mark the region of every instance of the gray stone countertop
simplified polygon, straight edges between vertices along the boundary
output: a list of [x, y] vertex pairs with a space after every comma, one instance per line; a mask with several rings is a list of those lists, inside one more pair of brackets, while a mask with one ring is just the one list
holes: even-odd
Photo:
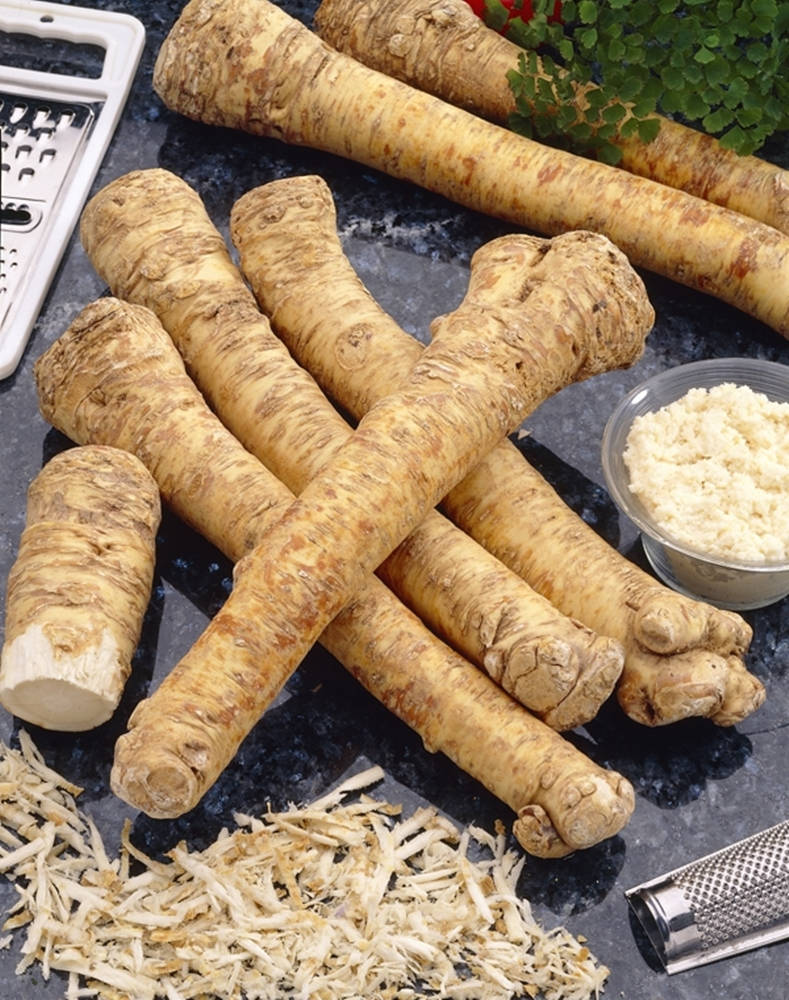
[[[789, 817], [786, 764], [789, 747], [789, 600], [746, 615], [756, 632], [748, 664], [767, 686], [767, 704], [742, 724], [727, 730], [696, 720], [651, 731], [627, 721], [614, 703], [570, 738], [599, 763], [617, 768], [631, 780], [638, 796], [634, 817], [620, 835], [565, 861], [528, 861], [520, 887], [546, 926], [563, 923], [588, 939], [590, 948], [612, 971], [605, 995], [620, 1000], [695, 1000], [715, 995], [732, 1000], [786, 1000], [789, 941], [669, 978], [659, 967], [628, 911], [623, 890]], [[183, 120], [163, 107], [150, 86], [155, 53], [182, 5], [176, 1], [96, 0], [91, 6], [135, 14], [147, 28], [146, 49], [124, 114], [93, 189], [130, 170], [158, 166], [172, 170], [196, 188], [223, 234], [232, 202], [251, 187], [293, 173], [319, 173], [328, 182], [337, 203], [339, 229], [349, 257], [368, 288], [408, 331], [425, 340], [430, 319], [457, 304], [464, 290], [470, 256], [477, 246], [505, 231], [501, 224], [422, 190], [337, 158]], [[440, 755], [429, 755], [417, 737], [369, 696], [326, 654], [316, 647], [289, 682], [286, 691], [249, 736], [235, 761], [192, 813], [173, 823], [133, 816], [133, 838], [148, 851], [165, 850], [182, 838], [197, 847], [227, 824], [238, 807], [251, 812], [311, 798], [366, 763], [378, 762], [388, 773], [382, 793], [407, 803], [431, 802], [461, 824], [512, 820], [504, 806]], [[743, 356], [789, 363], [789, 342], [735, 310], [656, 276], [643, 274], [658, 317], [643, 358], [629, 370], [599, 377], [555, 396], [528, 419], [520, 445], [570, 505], [621, 551], [644, 566], [636, 531], [618, 515], [603, 485], [598, 448], [605, 421], [619, 398], [640, 380], [673, 364], [712, 357]], [[131, 679], [117, 716], [98, 731], [71, 736], [30, 729], [48, 762], [85, 789], [82, 805], [96, 817], [111, 847], [129, 810], [107, 790], [112, 748], [132, 709], [194, 641], [230, 590], [231, 567], [222, 556], [168, 513], [159, 534], [155, 588]], [[73, 236], [17, 372], [0, 383], [0, 583], [4, 586], [23, 525], [26, 487], [48, 458], [69, 444], [37, 413], [32, 364], [88, 302], [107, 292]], [[62, 978], [44, 982], [38, 969], [16, 978], [17, 950], [0, 951], [0, 996], [25, 1000], [63, 996]], [[0, 738], [13, 744], [20, 723], [0, 708]], [[789, 167], [787, 142], [777, 140], [762, 154]], [[313, 4], [290, 0], [282, 6], [309, 24]], [[0, 911], [14, 899], [11, 886], [0, 881]]]

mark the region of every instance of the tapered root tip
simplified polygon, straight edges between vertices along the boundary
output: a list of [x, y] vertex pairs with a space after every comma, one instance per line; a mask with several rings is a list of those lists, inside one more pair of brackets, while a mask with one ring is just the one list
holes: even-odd
[[197, 804], [204, 790], [195, 771], [188, 762], [171, 751], [163, 751], [161, 747], [153, 743], [146, 745], [134, 731], [119, 738], [115, 750], [115, 758], [110, 779], [111, 788], [118, 797], [154, 819], [171, 819], [181, 816]]

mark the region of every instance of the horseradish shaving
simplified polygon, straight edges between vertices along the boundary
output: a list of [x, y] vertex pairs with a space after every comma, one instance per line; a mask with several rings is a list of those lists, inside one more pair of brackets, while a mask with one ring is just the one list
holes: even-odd
[[65, 975], [66, 1000], [87, 996], [118, 1000], [210, 1000], [279, 1000], [284, 996], [325, 1000], [379, 996], [400, 1000], [421, 1000], [436, 995], [463, 1000], [545, 996], [546, 1000], [582, 1000], [599, 995], [608, 972], [566, 928], [544, 931], [515, 887], [526, 856], [506, 849], [502, 830], [493, 835], [475, 826], [462, 831], [428, 807], [402, 819], [399, 808], [370, 798], [362, 790], [384, 777], [380, 768], [370, 768], [312, 804], [254, 817], [238, 814], [234, 831], [224, 830], [206, 850], [194, 851], [179, 843], [164, 862], [150, 858], [132, 844], [127, 823], [118, 858], [110, 859], [94, 822], [75, 806], [79, 790], [48, 768], [26, 733], [20, 734], [20, 752], [0, 745], [0, 869], [14, 882], [18, 897], [4, 926], [6, 947], [12, 943], [12, 932], [26, 928], [18, 974], [38, 963], [46, 980], [57, 970]]

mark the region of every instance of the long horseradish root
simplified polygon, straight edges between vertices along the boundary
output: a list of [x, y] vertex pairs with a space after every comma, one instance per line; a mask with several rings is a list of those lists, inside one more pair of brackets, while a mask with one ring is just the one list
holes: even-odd
[[[329, 45], [365, 64], [504, 126], [516, 107], [507, 74], [516, 69], [522, 49], [502, 35], [487, 27], [464, 0], [329, 0], [322, 0], [315, 17], [317, 32]], [[754, 156], [741, 156], [723, 146], [714, 137], [658, 115], [659, 135], [649, 143], [617, 133], [611, 140], [622, 152], [619, 167], [731, 209], [789, 234], [789, 172]], [[589, 87], [578, 91], [575, 102], [580, 110], [587, 108]]]
[[[165, 170], [144, 170], [120, 177], [94, 196], [83, 212], [80, 235], [93, 264], [117, 296], [154, 310], [187, 362], [188, 370], [216, 413], [240, 441], [294, 491], [299, 493], [352, 432], [314, 381], [293, 359], [272, 331], [195, 192], [182, 180]], [[420, 617], [461, 653], [484, 668], [503, 688], [555, 729], [571, 729], [593, 718], [621, 675], [623, 652], [619, 642], [596, 634], [560, 613], [485, 549], [433, 510], [378, 570], [379, 575]]]
[[138, 705], [130, 720], [130, 731], [117, 742], [113, 773], [116, 792], [141, 809], [174, 815], [193, 807], [235, 754], [238, 747], [328, 623], [337, 615], [363, 582], [483, 454], [546, 397], [568, 383], [612, 367], [629, 364], [640, 355], [654, 316], [641, 282], [624, 257], [607, 239], [590, 233], [570, 233], [548, 241], [525, 236], [500, 239], [475, 254], [467, 297], [457, 311], [434, 323], [436, 336], [416, 365], [407, 385], [383, 400], [361, 420], [353, 435], [313, 478], [260, 545], [244, 559], [233, 592], [209, 626], [148, 700]]
[[107, 722], [120, 701], [151, 594], [155, 559], [155, 537], [161, 517], [158, 486], [139, 459], [125, 452], [107, 447], [74, 448], [51, 458], [28, 488], [26, 523], [8, 580], [5, 641], [0, 666], [0, 703], [24, 720], [48, 729], [79, 732]]
[[[517, 813], [513, 831], [524, 849], [541, 857], [558, 857], [613, 835], [626, 823], [634, 806], [633, 788], [619, 774], [598, 767], [552, 730], [534, 718], [477, 669], [444, 645], [372, 575], [323, 633], [320, 641], [372, 694], [422, 736], [428, 750], [444, 753]], [[74, 441], [103, 443], [134, 451], [156, 477], [166, 503], [235, 562], [262, 542], [292, 501], [292, 494], [258, 461], [252, 457], [210, 411], [186, 372], [180, 355], [152, 313], [143, 308], [106, 297], [86, 307], [56, 343], [35, 364], [42, 413]]]
[[[754, 711], [764, 701], [764, 687], [745, 667], [743, 658], [751, 639], [751, 629], [740, 616], [674, 593], [619, 554], [567, 507], [512, 443], [502, 442], [442, 501], [448, 515], [565, 612], [603, 634], [617, 637], [627, 653], [617, 695], [622, 708], [633, 720], [655, 726], [693, 716], [706, 716], [719, 725], [733, 725]], [[246, 276], [274, 327], [296, 358], [314, 374], [330, 397], [357, 418], [404, 380], [422, 352], [421, 343], [401, 329], [373, 300], [346, 258], [336, 229], [336, 216], [330, 190], [320, 177], [304, 176], [273, 181], [245, 194], [232, 209], [231, 230]], [[320, 292], [322, 308], [315, 311], [308, 306]]]
[[343, 156], [422, 186], [470, 208], [547, 235], [584, 229], [607, 235], [635, 264], [717, 297], [768, 324], [783, 335], [789, 335], [789, 236], [741, 215], [646, 178], [541, 145], [367, 67], [329, 47], [311, 31], [267, 0], [190, 0], [162, 46], [155, 67], [154, 86], [168, 107], [196, 120], [239, 129]]

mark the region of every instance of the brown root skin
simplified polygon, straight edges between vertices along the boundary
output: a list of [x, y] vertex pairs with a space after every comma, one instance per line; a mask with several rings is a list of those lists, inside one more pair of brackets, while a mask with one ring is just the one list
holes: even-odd
[[161, 47], [154, 72], [154, 86], [168, 108], [209, 124], [239, 129], [339, 155], [419, 185], [468, 207], [547, 236], [582, 229], [604, 234], [635, 264], [719, 298], [789, 336], [789, 238], [775, 229], [688, 194], [627, 172], [533, 142], [366, 66], [326, 45], [309, 29], [266, 0], [190, 0]]
[[[501, 443], [443, 499], [443, 508], [451, 518], [568, 615], [623, 643], [626, 653], [620, 701], [626, 713], [648, 724], [675, 722], [700, 709], [711, 711], [715, 720], [740, 721], [762, 704], [764, 687], [743, 668], [742, 659], [752, 634], [742, 617], [674, 593], [622, 556], [569, 509], [510, 441]], [[338, 238], [333, 200], [326, 184], [319, 177], [307, 176], [271, 182], [244, 195], [233, 208], [230, 227], [246, 276], [277, 331], [295, 357], [314, 374], [328, 394], [357, 418], [405, 379], [423, 349], [417, 340], [401, 329], [374, 301], [349, 263]], [[725, 657], [728, 670], [716, 675], [717, 695], [700, 703], [689, 661], [697, 661], [699, 674], [706, 678], [709, 655]], [[307, 309], [306, 302], [319, 293], [324, 307], [319, 311]], [[683, 670], [672, 672], [671, 656], [683, 653]], [[299, 262], [306, 257], [312, 262], [309, 271], [303, 274]], [[572, 561], [556, 557], [556, 553], [573, 552]], [[599, 581], [593, 586], [578, 586], [581, 580]]]
[[[566, 234], [544, 249], [544, 243], [524, 236], [521, 244], [536, 266], [524, 300], [506, 297], [491, 331], [479, 330], [477, 308], [471, 310], [474, 326], [461, 323], [462, 306], [452, 315], [452, 337], [442, 331], [421, 356], [407, 384], [378, 403], [360, 422], [355, 432], [311, 481], [251, 555], [243, 575], [207, 629], [133, 718], [134, 733], [119, 741], [116, 750], [116, 789], [123, 791], [123, 775], [128, 772], [147, 795], [137, 806], [147, 810], [178, 795], [182, 812], [192, 808], [233, 757], [239, 745], [326, 626], [352, 598], [364, 581], [489, 447], [520, 422], [531, 407], [579, 374], [599, 370], [594, 351], [606, 365], [625, 364], [651, 327], [653, 312], [643, 291], [634, 297], [638, 283], [625, 257], [603, 238], [592, 234]], [[173, 774], [173, 760], [195, 746], [206, 763], [195, 777], [193, 765], [185, 763], [176, 788], [156, 785], [156, 776]], [[574, 282], [557, 292], [555, 284], [568, 277]], [[201, 691], [200, 706], [194, 705], [194, 691]], [[561, 307], [561, 323], [550, 311]], [[552, 268], [539, 267], [551, 255]]]
[[[464, 0], [394, 0], [385, 4], [362, 0], [323, 0], [315, 14], [316, 31], [329, 45], [368, 66], [504, 126], [515, 109], [515, 100], [506, 75], [517, 67], [522, 49], [485, 25]], [[722, 146], [716, 138], [656, 115], [661, 127], [657, 137], [649, 143], [617, 134], [609, 140], [623, 152], [619, 167], [745, 215], [789, 234], [789, 172], [754, 156], [740, 156]], [[589, 87], [578, 91], [576, 101], [579, 113], [587, 108]]]
[[119, 449], [96, 445], [71, 449], [53, 457], [36, 476], [28, 488], [26, 524], [8, 580], [5, 637], [0, 668], [0, 700], [7, 709], [28, 722], [52, 730], [83, 731], [108, 721], [120, 701], [151, 594], [155, 559], [155, 537], [161, 516], [158, 486], [141, 461]]
[[[102, 442], [137, 453], [159, 482], [164, 498], [175, 511], [236, 562], [239, 578], [245, 571], [244, 554], [264, 540], [293, 499], [287, 490], [222, 426], [199, 395], [169, 337], [148, 310], [106, 297], [86, 307], [59, 340], [36, 362], [35, 373], [42, 413], [55, 426], [78, 443]], [[590, 779], [604, 789], [618, 787], [618, 797], [603, 794], [596, 810], [598, 840], [614, 834], [626, 823], [634, 807], [633, 790], [621, 776], [603, 771], [552, 730], [539, 722], [479, 671], [441, 643], [372, 576], [350, 604], [327, 627], [320, 640], [371, 693], [420, 735], [431, 752], [443, 752], [517, 813], [538, 807], [554, 833], [549, 846], [526, 831], [521, 842], [526, 850], [559, 857], [586, 846], [595, 834], [587, 816], [591, 803], [581, 796]], [[212, 669], [202, 683], [199, 703], [193, 692], [177, 721], [180, 740], [174, 744], [168, 723], [157, 720], [152, 731], [142, 725], [124, 738], [125, 765], [116, 762], [112, 780], [117, 792], [162, 818], [181, 814], [184, 802], [199, 797], [211, 756], [217, 752], [209, 737], [220, 737], [225, 728], [205, 725], [220, 718], [221, 703], [212, 697], [215, 681]], [[137, 723], [146, 718], [148, 702], [141, 703], [134, 716]], [[539, 778], [549, 770], [557, 778], [546, 788]], [[569, 789], [578, 784], [577, 798]]]
[[[154, 310], [185, 358], [201, 391], [235, 436], [295, 492], [299, 492], [352, 433], [311, 377], [298, 368], [258, 308], [196, 193], [183, 180], [164, 170], [144, 170], [118, 178], [92, 198], [82, 214], [81, 237], [92, 262], [115, 293]], [[524, 705], [557, 728], [570, 729], [589, 721], [612, 691], [624, 662], [621, 645], [562, 615], [515, 574], [434, 510], [378, 568], [379, 576], [449, 644], [485, 669]], [[297, 292], [306, 259], [293, 262], [289, 286]], [[292, 232], [283, 238], [282, 254], [294, 240]]]

